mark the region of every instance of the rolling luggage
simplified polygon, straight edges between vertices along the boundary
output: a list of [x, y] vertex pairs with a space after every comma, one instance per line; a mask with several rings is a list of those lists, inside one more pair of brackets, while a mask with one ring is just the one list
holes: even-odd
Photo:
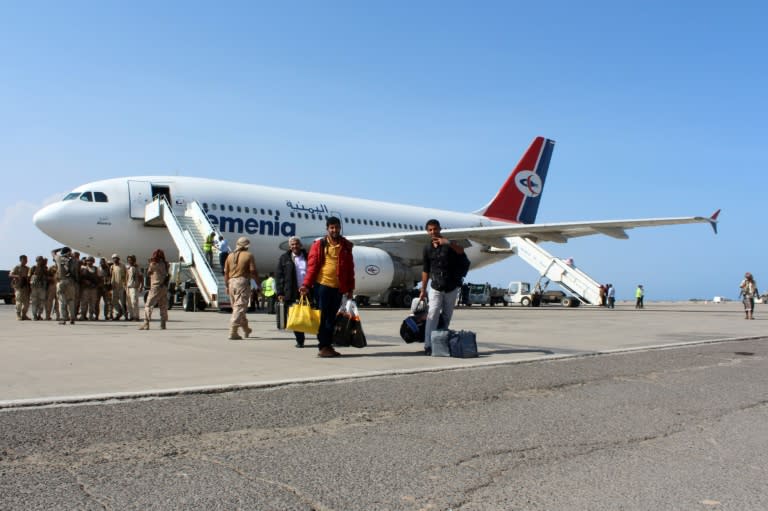
[[279, 301], [276, 305], [276, 323], [277, 329], [282, 330], [286, 329], [288, 305], [283, 301]]

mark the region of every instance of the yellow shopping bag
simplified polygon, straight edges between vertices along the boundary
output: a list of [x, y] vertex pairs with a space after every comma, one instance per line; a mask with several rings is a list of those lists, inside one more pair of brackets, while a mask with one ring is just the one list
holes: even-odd
[[300, 298], [298, 303], [290, 307], [286, 325], [286, 329], [311, 334], [317, 334], [320, 326], [320, 310], [311, 307], [308, 299], [305, 295]]

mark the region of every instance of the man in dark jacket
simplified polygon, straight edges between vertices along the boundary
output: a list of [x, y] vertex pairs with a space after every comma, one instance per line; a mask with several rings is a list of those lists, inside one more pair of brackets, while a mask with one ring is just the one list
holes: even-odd
[[321, 325], [318, 333], [319, 349], [318, 356], [323, 358], [341, 356], [332, 346], [332, 338], [336, 314], [341, 304], [342, 297], [353, 298], [355, 285], [354, 264], [352, 252], [352, 243], [341, 235], [341, 224], [339, 218], [331, 216], [326, 220], [327, 234], [324, 238], [319, 239], [314, 242], [309, 251], [307, 272], [303, 284], [299, 290], [302, 295], [306, 295], [310, 289], [314, 288], [314, 295], [321, 312]]
[[[429, 219], [426, 224], [426, 229], [431, 239], [429, 244], [423, 250], [423, 266], [421, 288], [419, 299], [423, 300], [428, 294], [428, 312], [425, 331], [425, 355], [431, 355], [431, 332], [437, 328], [438, 322], [441, 316], [446, 329], [449, 327], [457, 297], [460, 290], [463, 276], [464, 264], [468, 261], [461, 245], [442, 236], [440, 222], [435, 219]], [[430, 280], [430, 289], [426, 287]]]
[[[289, 250], [280, 256], [276, 272], [276, 288], [277, 298], [279, 302], [285, 302], [286, 312], [296, 301], [299, 297], [299, 284], [304, 282], [307, 270], [307, 262], [308, 258], [307, 253], [304, 249], [299, 238], [294, 236], [289, 239]], [[305, 340], [305, 332], [294, 331], [297, 348], [303, 348]]]

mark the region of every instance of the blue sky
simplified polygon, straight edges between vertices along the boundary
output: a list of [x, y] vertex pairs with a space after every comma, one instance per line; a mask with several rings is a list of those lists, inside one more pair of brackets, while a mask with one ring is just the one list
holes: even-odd
[[[5, 184], [0, 191], [0, 268], [12, 268], [19, 253], [46, 254], [55, 244], [30, 223], [33, 212], [85, 181], [129, 175], [170, 174], [213, 177], [471, 212], [487, 203], [536, 134], [557, 140], [537, 221], [544, 222], [706, 215], [722, 207], [720, 232], [716, 237], [705, 224], [632, 230], [625, 241], [598, 236], [543, 246], [556, 255], [569, 258], [600, 282], [614, 282], [619, 299], [632, 297], [636, 285], [643, 282], [649, 300], [736, 296], [743, 272], [750, 271], [768, 288], [763, 200], [766, 190], [768, 87], [764, 30], [768, 12], [761, 2], [513, 2], [400, 2], [5, 2], [0, 7], [0, 166]], [[535, 271], [513, 258], [469, 275], [471, 281], [535, 280]]]

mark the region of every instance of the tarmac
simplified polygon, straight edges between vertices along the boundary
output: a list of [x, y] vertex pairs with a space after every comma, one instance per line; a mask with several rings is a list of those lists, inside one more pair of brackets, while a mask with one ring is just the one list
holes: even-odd
[[633, 303], [619, 302], [614, 310], [589, 306], [570, 308], [555, 306], [535, 308], [511, 307], [481, 307], [457, 308], [450, 328], [476, 331], [480, 356], [473, 359], [425, 357], [422, 343], [406, 344], [399, 336], [399, 327], [409, 311], [374, 307], [361, 309], [361, 318], [369, 346], [362, 349], [338, 348], [343, 356], [330, 359], [318, 358], [314, 336], [308, 336], [306, 348], [295, 349], [293, 333], [276, 329], [274, 315], [250, 313], [251, 337], [238, 341], [227, 340], [230, 314], [209, 311], [193, 313], [171, 308], [168, 330], [160, 330], [158, 318], [153, 319], [150, 331], [138, 331], [140, 323], [121, 321], [89, 321], [59, 326], [56, 321], [17, 321], [13, 305], [0, 305], [0, 409], [170, 396], [191, 393], [215, 393], [247, 388], [268, 387], [353, 378], [460, 369], [486, 365], [526, 363], [567, 357], [590, 356], [635, 350], [662, 349], [681, 345], [766, 337], [768, 305], [757, 304], [753, 321], [745, 320], [740, 303], [650, 302], [641, 310], [635, 310]]

